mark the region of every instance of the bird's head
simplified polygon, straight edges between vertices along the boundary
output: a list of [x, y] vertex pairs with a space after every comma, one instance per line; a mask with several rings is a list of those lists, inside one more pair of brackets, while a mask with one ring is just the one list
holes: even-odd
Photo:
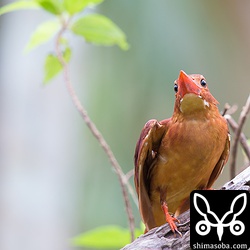
[[191, 114], [209, 109], [212, 106], [217, 106], [218, 102], [212, 95], [209, 90], [207, 86], [206, 79], [202, 75], [198, 74], [194, 74], [188, 75], [183, 71], [181, 69], [178, 79], [174, 83], [174, 87], [176, 99], [175, 104], [175, 111], [179, 112], [183, 114]]

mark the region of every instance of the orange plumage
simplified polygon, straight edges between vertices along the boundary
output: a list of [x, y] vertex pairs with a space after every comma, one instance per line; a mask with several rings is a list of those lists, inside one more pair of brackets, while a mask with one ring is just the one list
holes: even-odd
[[198, 74], [188, 75], [183, 71], [181, 71], [179, 77], [175, 82], [174, 88], [176, 93], [176, 97], [174, 111], [172, 117], [163, 121], [151, 120], [146, 123], [142, 131], [136, 146], [135, 155], [135, 185], [138, 196], [140, 213], [147, 231], [155, 227], [164, 224], [167, 220], [173, 232], [178, 231], [175, 223], [176, 219], [168, 213], [175, 213], [175, 217], [189, 208], [189, 196], [191, 191], [197, 189], [209, 189], [213, 184], [220, 174], [228, 158], [230, 144], [227, 124], [226, 120], [222, 117], [217, 107], [218, 102], [211, 94], [208, 89], [205, 78]]

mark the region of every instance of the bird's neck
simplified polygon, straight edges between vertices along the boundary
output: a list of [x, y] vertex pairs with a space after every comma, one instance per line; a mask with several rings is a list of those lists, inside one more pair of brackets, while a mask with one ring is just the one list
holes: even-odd
[[217, 118], [215, 117], [221, 116], [221, 115], [216, 104], [211, 104], [210, 105], [206, 107], [203, 109], [196, 109], [192, 110], [190, 109], [185, 112], [179, 108], [180, 107], [175, 107], [174, 112], [172, 118], [173, 121], [193, 120], [203, 120]]

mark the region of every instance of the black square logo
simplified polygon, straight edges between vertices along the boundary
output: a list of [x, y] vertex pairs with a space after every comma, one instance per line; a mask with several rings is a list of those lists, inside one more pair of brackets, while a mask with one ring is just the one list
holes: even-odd
[[247, 191], [239, 190], [196, 190], [191, 193], [190, 198], [190, 247], [193, 249], [250, 249], [250, 195]]

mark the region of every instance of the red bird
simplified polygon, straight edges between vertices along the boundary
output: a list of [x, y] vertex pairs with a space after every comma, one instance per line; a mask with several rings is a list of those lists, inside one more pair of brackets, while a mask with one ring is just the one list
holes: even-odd
[[220, 113], [217, 106], [218, 102], [212, 95], [207, 86], [206, 79], [201, 75], [197, 74], [187, 75], [184, 71], [180, 71], [179, 78], [174, 82], [175, 100], [174, 112], [171, 118], [159, 122], [156, 120], [149, 120], [145, 125], [136, 146], [134, 161], [135, 161], [135, 185], [138, 196], [140, 213], [147, 231], [168, 222], [172, 231], [179, 232], [175, 223], [176, 217], [170, 215], [171, 212], [176, 216], [188, 209], [190, 192], [197, 189], [210, 189], [222, 171], [223, 167], [227, 161], [229, 154], [230, 143], [227, 123]]

